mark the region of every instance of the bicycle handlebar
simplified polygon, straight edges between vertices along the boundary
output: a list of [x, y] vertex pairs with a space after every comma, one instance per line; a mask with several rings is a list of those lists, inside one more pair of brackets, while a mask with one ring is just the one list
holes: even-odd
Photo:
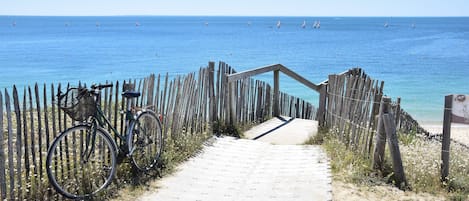
[[113, 87], [113, 86], [112, 82], [111, 84], [101, 84], [97, 85], [95, 84], [91, 85], [91, 89], [96, 90], [94, 89], [100, 90], [106, 88]]

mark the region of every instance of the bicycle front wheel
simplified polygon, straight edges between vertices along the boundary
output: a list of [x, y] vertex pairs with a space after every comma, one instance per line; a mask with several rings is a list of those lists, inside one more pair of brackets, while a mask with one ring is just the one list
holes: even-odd
[[68, 198], [75, 199], [87, 199], [92, 198], [100, 191], [109, 185], [116, 171], [116, 148], [108, 134], [104, 131], [100, 129], [93, 129], [87, 125], [79, 125], [70, 128], [61, 133], [53, 142], [48, 151], [46, 166], [49, 181], [57, 192]]
[[128, 135], [127, 141], [129, 148], [129, 154], [135, 167], [142, 171], [146, 171], [152, 168], [157, 162], [161, 154], [163, 145], [162, 132], [160, 121], [159, 121], [154, 112], [149, 111], [145, 111], [138, 115], [135, 121], [132, 122], [130, 128]]

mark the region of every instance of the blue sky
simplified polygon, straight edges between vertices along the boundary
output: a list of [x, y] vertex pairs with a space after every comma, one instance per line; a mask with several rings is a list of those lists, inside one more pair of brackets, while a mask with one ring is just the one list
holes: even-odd
[[75, 16], [90, 15], [94, 16], [109, 15], [212, 15], [235, 16], [469, 16], [469, 0], [281, 0], [169, 0], [2, 0], [0, 3], [0, 15], [70, 15]]

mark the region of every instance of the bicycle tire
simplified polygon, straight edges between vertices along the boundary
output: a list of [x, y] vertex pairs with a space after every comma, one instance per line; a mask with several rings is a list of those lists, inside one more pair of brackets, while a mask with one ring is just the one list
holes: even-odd
[[137, 116], [136, 120], [131, 123], [129, 132], [127, 136], [127, 143], [129, 147], [129, 153], [132, 163], [135, 167], [141, 171], [147, 171], [154, 167], [154, 166], [158, 161], [161, 154], [163, 150], [163, 138], [162, 133], [161, 124], [159, 120], [153, 111], [145, 111]]
[[[70, 199], [88, 199], [92, 198], [110, 184], [116, 172], [116, 156], [117, 148], [108, 133], [100, 128], [96, 129], [95, 142], [94, 148], [92, 148], [92, 141], [91, 126], [87, 125], [77, 125], [66, 130], [56, 137], [48, 150], [46, 164], [46, 168], [49, 181], [57, 192]], [[94, 150], [91, 152], [86, 150]]]

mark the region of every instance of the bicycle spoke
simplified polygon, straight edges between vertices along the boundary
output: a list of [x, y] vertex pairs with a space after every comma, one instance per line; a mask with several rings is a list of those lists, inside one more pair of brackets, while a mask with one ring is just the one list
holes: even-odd
[[[108, 185], [115, 172], [115, 153], [112, 145], [108, 138], [104, 137], [104, 134], [100, 131], [95, 133], [96, 140], [90, 137], [89, 127], [84, 125], [71, 128], [70, 132], [64, 132], [63, 136], [58, 138], [59, 142], [54, 142], [52, 149], [48, 152], [47, 169], [49, 177], [54, 187], [60, 193], [71, 198], [90, 196]], [[65, 161], [62, 152], [70, 151], [68, 159], [73, 161]], [[67, 144], [70, 145], [75, 144], [75, 146], [67, 148]], [[63, 167], [62, 163], [69, 163]], [[104, 156], [109, 154], [109, 158]], [[59, 174], [64, 176], [58, 177]]]
[[133, 163], [138, 169], [145, 171], [153, 167], [156, 163], [161, 153], [162, 145], [162, 134], [160, 124], [155, 115], [151, 112], [144, 112], [138, 116], [136, 121], [133, 125], [131, 132], [132, 132], [128, 142], [131, 149], [130, 151]]

